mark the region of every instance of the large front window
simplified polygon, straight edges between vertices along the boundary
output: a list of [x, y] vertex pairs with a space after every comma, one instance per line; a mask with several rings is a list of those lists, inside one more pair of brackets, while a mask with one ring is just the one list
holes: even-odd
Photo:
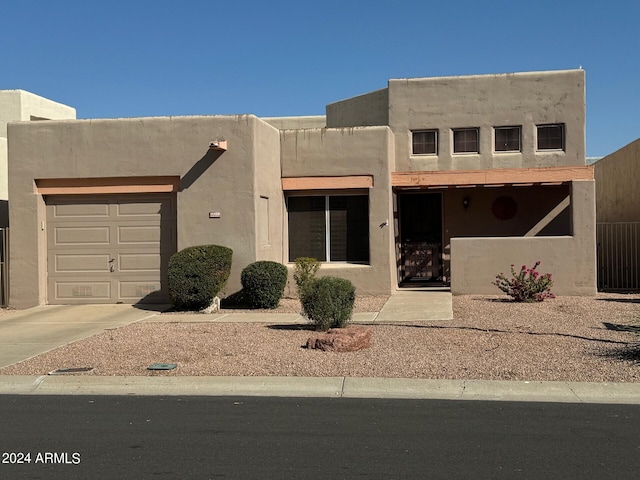
[[367, 195], [318, 195], [314, 196], [288, 196], [289, 261], [293, 261], [300, 257], [312, 257], [324, 262], [352, 262], [365, 263], [369, 261], [369, 211]]

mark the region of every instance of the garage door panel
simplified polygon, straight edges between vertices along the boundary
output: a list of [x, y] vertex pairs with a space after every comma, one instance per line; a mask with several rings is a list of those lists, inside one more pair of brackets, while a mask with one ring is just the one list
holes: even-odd
[[160, 272], [161, 266], [161, 259], [160, 255], [154, 254], [122, 254], [118, 256], [118, 269], [122, 272]]
[[124, 302], [146, 297], [150, 295], [155, 295], [161, 293], [161, 286], [159, 282], [147, 281], [120, 281], [118, 284], [118, 290], [119, 298]]
[[163, 203], [156, 201], [151, 201], [147, 202], [120, 203], [116, 205], [116, 213], [118, 217], [122, 217], [141, 216], [139, 217], [158, 216], [161, 214]]
[[48, 303], [136, 303], [141, 302], [166, 303], [170, 301], [166, 286], [166, 279], [169, 258], [176, 251], [175, 238], [176, 217], [175, 212], [175, 196], [148, 194], [144, 195], [132, 195], [47, 197], [48, 267]]
[[93, 227], [85, 226], [56, 226], [53, 230], [53, 236], [55, 246], [68, 245], [109, 245], [111, 237], [109, 226], [97, 226]]
[[68, 281], [70, 282], [57, 281], [55, 284], [55, 299], [57, 302], [72, 301], [101, 301], [109, 304], [112, 297], [111, 281]]
[[110, 273], [110, 265], [109, 261], [111, 257], [107, 254], [55, 254], [55, 273], [72, 272], [95, 272]]
[[160, 244], [161, 236], [161, 225], [149, 226], [138, 226], [122, 226], [118, 227], [118, 244]]
[[89, 217], [102, 218], [109, 217], [109, 208], [108, 204], [100, 203], [64, 203], [53, 205], [51, 217], [55, 218], [66, 219], [81, 219]]

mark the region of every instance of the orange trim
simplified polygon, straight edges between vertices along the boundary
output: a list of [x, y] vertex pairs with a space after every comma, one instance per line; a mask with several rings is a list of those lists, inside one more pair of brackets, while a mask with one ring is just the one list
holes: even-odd
[[555, 182], [566, 182], [574, 180], [594, 180], [594, 170], [593, 166], [578, 166], [574, 167], [553, 167], [509, 169], [465, 170], [392, 172], [392, 187], [437, 186], [489, 185], [498, 184], [523, 184]]
[[90, 178], [44, 179], [35, 179], [35, 192], [42, 195], [79, 194], [108, 194], [131, 193], [171, 193], [179, 191], [180, 177], [176, 176], [150, 176], [148, 177], [112, 177]]
[[286, 191], [291, 190], [312, 190], [362, 188], [369, 188], [373, 187], [373, 176], [369, 175], [363, 175], [361, 176], [327, 177], [296, 177], [282, 178], [282, 189]]

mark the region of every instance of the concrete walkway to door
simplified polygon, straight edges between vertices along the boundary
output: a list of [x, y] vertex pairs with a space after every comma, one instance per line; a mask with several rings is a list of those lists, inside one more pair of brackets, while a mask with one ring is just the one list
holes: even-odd
[[130, 305], [70, 305], [68, 306], [43, 306], [6, 313], [0, 317], [0, 368], [16, 363], [75, 341], [100, 333], [106, 329], [115, 328], [143, 320], [155, 315], [168, 306], [150, 306], [146, 309], [137, 308]]
[[448, 320], [453, 319], [452, 300], [452, 294], [447, 291], [417, 290], [402, 290], [393, 293], [376, 318], [376, 323], [387, 322], [399, 322], [439, 320]]

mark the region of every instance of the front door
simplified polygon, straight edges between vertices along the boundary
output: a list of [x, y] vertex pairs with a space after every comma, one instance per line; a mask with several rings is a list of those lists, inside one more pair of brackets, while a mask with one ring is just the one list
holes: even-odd
[[442, 275], [442, 197], [441, 193], [403, 193], [398, 195], [398, 204], [400, 235], [400, 283], [409, 284], [419, 282], [438, 282], [443, 280]]

